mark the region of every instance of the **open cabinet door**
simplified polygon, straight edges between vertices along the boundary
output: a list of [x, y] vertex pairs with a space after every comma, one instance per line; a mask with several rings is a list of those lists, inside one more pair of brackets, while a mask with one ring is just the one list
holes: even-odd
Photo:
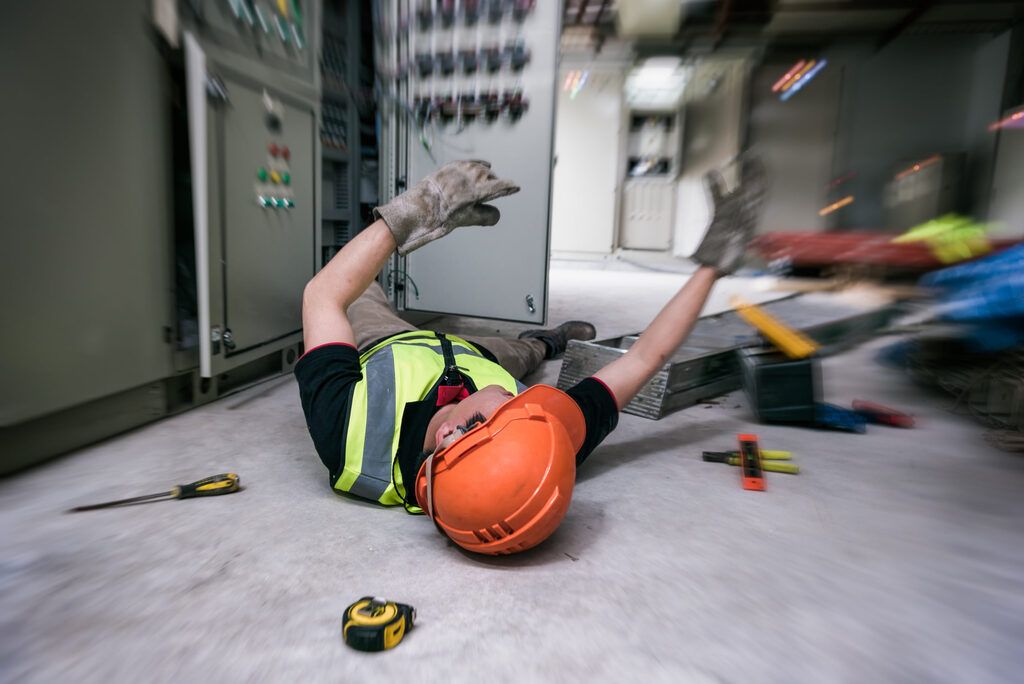
[[[421, 124], [410, 124], [406, 173], [410, 187], [444, 163], [460, 159], [480, 159], [490, 161], [497, 176], [518, 182], [521, 192], [494, 202], [503, 216], [496, 227], [464, 227], [408, 256], [405, 265], [404, 309], [410, 310], [539, 323], [546, 317], [554, 116], [560, 12], [561, 3], [543, 1], [521, 16], [508, 10], [494, 23], [484, 15], [474, 27], [458, 21], [447, 29], [438, 21], [428, 32], [413, 24], [408, 35], [409, 54], [437, 54], [450, 40], [455, 56], [468, 52], [482, 56], [478, 70], [467, 74], [461, 60], [453, 75], [444, 75], [440, 64], [431, 75], [410, 74], [410, 98], [427, 98], [435, 104], [462, 93], [474, 96], [478, 104], [493, 92], [502, 103], [515, 102], [506, 98], [520, 91], [527, 108], [521, 113], [506, 104], [492, 122], [482, 113], [466, 117], [466, 109], [456, 105], [453, 119], [444, 123], [440, 106]], [[492, 73], [487, 69], [485, 56], [490, 45], [500, 46], [501, 66]], [[517, 69], [513, 59], [524, 47], [529, 61]]]
[[195, 251], [200, 378], [208, 378], [232, 370], [300, 338], [301, 329], [301, 298], [304, 285], [315, 273], [319, 219], [315, 190], [320, 184], [317, 139], [317, 103], [312, 89], [289, 91], [286, 79], [258, 79], [236, 74], [227, 63], [208, 57], [203, 45], [189, 32], [184, 35]]

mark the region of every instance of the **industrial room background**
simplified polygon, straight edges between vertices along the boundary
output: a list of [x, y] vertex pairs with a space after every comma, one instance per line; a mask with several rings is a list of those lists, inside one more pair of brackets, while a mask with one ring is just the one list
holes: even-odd
[[[705, 223], [700, 175], [748, 142], [759, 146], [775, 177], [766, 228], [818, 231], [880, 222], [882, 201], [872, 197], [898, 163], [914, 163], [916, 148], [958, 138], [950, 158], [912, 181], [936, 174], [927, 202], [958, 173], [959, 150], [968, 150], [969, 194], [1011, 235], [1017, 230], [1021, 194], [1012, 191], [1020, 176], [1019, 135], [988, 135], [983, 124], [1015, 103], [1019, 31], [1009, 32], [1013, 3], [941, 3], [899, 31], [900, 7], [857, 19], [842, 15], [811, 32], [799, 23], [807, 8], [781, 1], [771, 14], [741, 2], [721, 27], [716, 3], [689, 2], [678, 33], [616, 54], [615, 23], [627, 10], [607, 1], [442, 3], [269, 0], [133, 1], [115, 0], [85, 7], [79, 3], [17, 4], [8, 16], [3, 72], [13, 96], [5, 108], [10, 153], [19, 167], [5, 176], [4, 228], [3, 273], [8, 294], [0, 369], [0, 468], [5, 472], [228, 394], [263, 378], [288, 372], [301, 351], [299, 309], [303, 283], [365, 224], [375, 204], [389, 199], [434, 166], [465, 155], [489, 158], [507, 175], [532, 179], [528, 189], [508, 201], [498, 230], [465, 232], [392, 263], [381, 278], [396, 306], [412, 318], [455, 313], [537, 323], [547, 318], [549, 250], [601, 259], [623, 248], [688, 254]], [[685, 49], [692, 54], [677, 68], [690, 86], [679, 102], [644, 103], [624, 94], [631, 75], [646, 68], [646, 57]], [[796, 50], [819, 43], [832, 62], [798, 105], [762, 94]], [[900, 120], [914, 115], [914, 103], [890, 97], [910, 82], [925, 88], [945, 112], [939, 125], [921, 125], [894, 145], [879, 135], [872, 114], [880, 102]], [[800, 188], [858, 164], [872, 167], [849, 184], [859, 199], [843, 211], [817, 216], [838, 191]], [[889, 49], [827, 47], [836, 36], [875, 37]], [[969, 77], [977, 91], [961, 101], [946, 84], [946, 73]], [[653, 153], [666, 161], [641, 175], [633, 161]], [[952, 22], [963, 37], [948, 49], [938, 31]], [[598, 187], [577, 182], [598, 167], [604, 175]], [[776, 32], [763, 52], [761, 31]]]
[[[29, 335], [4, 335], [1, 383], [6, 390], [0, 400], [0, 472], [9, 472], [130, 428], [200, 405], [292, 368], [301, 352], [301, 294], [308, 279], [370, 220], [370, 210], [443, 162], [468, 156], [490, 159], [507, 174], [532, 179], [529, 187], [506, 206], [501, 230], [468, 232], [394, 263], [381, 277], [399, 309], [543, 322], [546, 314], [555, 81], [561, 14], [558, 3], [495, 3], [479, 8], [471, 21], [457, 22], [442, 8], [399, 23], [397, 16], [413, 16], [408, 2], [223, 0], [134, 2], [119, 0], [100, 5], [18, 6], [10, 19], [16, 39], [6, 46], [21, 57], [8, 80], [25, 93], [10, 109], [19, 132], [11, 152], [28, 161], [9, 189], [27, 201], [11, 209], [8, 224], [24, 226], [6, 252], [5, 277], [23, 292], [7, 313], [11, 320], [34, 322]], [[55, 175], [51, 170], [77, 168], [83, 159], [95, 160], [102, 171]], [[60, 135], [54, 137], [54, 111], [73, 111], [59, 121]], [[60, 52], [32, 37], [52, 34]], [[485, 291], [472, 284], [491, 278], [494, 285]], [[99, 46], [89, 35], [107, 36]]]

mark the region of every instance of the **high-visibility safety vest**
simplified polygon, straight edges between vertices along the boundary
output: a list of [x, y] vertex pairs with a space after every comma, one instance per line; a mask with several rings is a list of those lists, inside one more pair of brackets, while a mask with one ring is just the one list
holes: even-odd
[[515, 378], [497, 364], [486, 358], [477, 347], [459, 337], [418, 330], [390, 337], [359, 356], [363, 377], [354, 387], [348, 410], [344, 465], [333, 485], [335, 489], [387, 505], [403, 504], [401, 492], [405, 492], [400, 469], [394, 466], [399, 444], [399, 434], [407, 403], [422, 401], [431, 395], [449, 371], [452, 360], [471, 391], [496, 383], [516, 395], [520, 391]]

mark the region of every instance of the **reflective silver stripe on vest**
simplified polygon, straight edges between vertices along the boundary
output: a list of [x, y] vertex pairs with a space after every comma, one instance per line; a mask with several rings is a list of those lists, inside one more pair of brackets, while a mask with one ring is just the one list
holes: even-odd
[[391, 483], [392, 469], [392, 446], [396, 428], [395, 385], [395, 366], [393, 350], [388, 346], [375, 353], [365, 367], [367, 391], [367, 410], [362, 462], [359, 475], [350, 489], [351, 493], [375, 501], [380, 498]]

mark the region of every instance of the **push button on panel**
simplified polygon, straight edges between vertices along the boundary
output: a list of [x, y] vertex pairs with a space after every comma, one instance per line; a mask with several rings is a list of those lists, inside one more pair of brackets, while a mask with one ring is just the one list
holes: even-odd
[[263, 195], [259, 195], [257, 198], [257, 203], [260, 207], [267, 208], [282, 208], [289, 209], [295, 207], [295, 203], [291, 198], [281, 197], [275, 197]]

